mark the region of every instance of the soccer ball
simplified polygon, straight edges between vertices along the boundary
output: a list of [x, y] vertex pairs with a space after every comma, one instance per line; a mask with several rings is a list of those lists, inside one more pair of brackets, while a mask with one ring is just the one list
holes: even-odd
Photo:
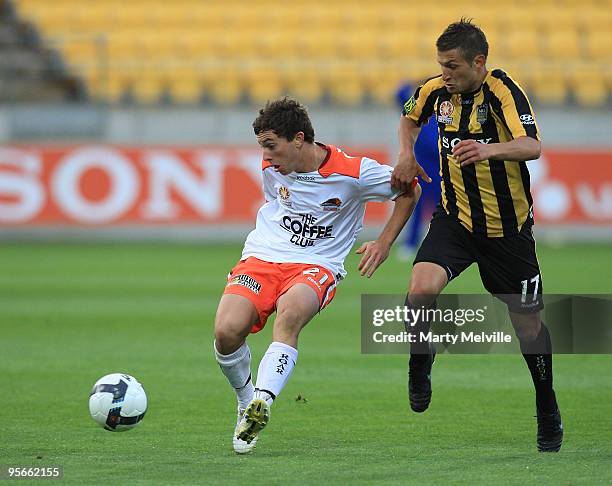
[[143, 418], [147, 409], [147, 397], [142, 385], [132, 376], [121, 373], [113, 373], [100, 378], [94, 385], [89, 397], [89, 410], [92, 418], [107, 430], [112, 431], [124, 431], [134, 428]]

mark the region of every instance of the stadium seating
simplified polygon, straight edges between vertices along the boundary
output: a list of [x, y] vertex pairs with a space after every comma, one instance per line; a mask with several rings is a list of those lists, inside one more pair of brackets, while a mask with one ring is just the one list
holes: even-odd
[[[237, 0], [176, 0], [169, 2], [150, 0], [83, 2], [79, 0], [13, 0], [19, 17], [32, 21], [46, 41], [59, 48], [69, 68], [86, 82], [92, 99], [116, 102], [129, 98], [142, 105], [169, 100], [183, 104], [206, 102], [229, 104], [250, 101], [257, 104], [287, 92], [313, 103], [330, 102], [345, 106], [369, 102], [392, 104], [394, 91], [401, 79], [416, 83], [438, 71], [434, 41], [448, 23], [463, 16], [474, 18], [486, 31], [491, 45], [489, 65], [504, 67], [531, 88], [535, 103], [557, 104], [572, 100], [587, 107], [605, 106], [610, 100], [612, 25], [612, 0], [542, 0], [537, 2], [484, 0], [477, 4], [463, 0], [425, 5], [394, 0], [379, 0], [376, 4], [346, 0], [333, 0], [320, 4], [299, 0], [280, 6], [271, 0], [248, 2]], [[581, 82], [580, 70], [588, 73]]]
[[0, 0], [0, 103], [29, 102], [46, 102], [77, 101], [82, 100], [85, 96], [80, 80], [76, 79], [65, 67], [61, 58], [51, 45], [45, 45], [30, 24], [18, 18], [13, 5], [4, 0]]

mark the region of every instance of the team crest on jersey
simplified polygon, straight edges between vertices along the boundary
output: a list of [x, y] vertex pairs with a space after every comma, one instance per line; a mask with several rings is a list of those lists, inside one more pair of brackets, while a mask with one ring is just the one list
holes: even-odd
[[408, 115], [413, 111], [416, 106], [416, 101], [413, 95], [404, 105], [404, 115]]
[[439, 123], [449, 124], [453, 124], [453, 120], [452, 115], [454, 111], [454, 105], [449, 101], [443, 101], [439, 106], [438, 111], [439, 111], [437, 119]]
[[337, 211], [339, 210], [342, 203], [342, 201], [338, 198], [330, 198], [321, 204], [322, 209], [325, 211]]
[[245, 287], [249, 289], [258, 295], [261, 289], [261, 284], [254, 279], [248, 275], [244, 274], [240, 274], [231, 278], [227, 283], [227, 287], [235, 285], [240, 285]]
[[279, 187], [278, 191], [280, 198], [280, 202], [285, 206], [291, 208], [292, 204], [290, 200], [289, 202], [290, 193], [287, 187], [283, 186]]
[[280, 196], [282, 200], [288, 200], [290, 196], [290, 194], [289, 190], [285, 186], [281, 186], [278, 191]]
[[478, 123], [482, 124], [486, 123], [488, 116], [488, 104], [482, 104], [477, 106], [476, 119]]

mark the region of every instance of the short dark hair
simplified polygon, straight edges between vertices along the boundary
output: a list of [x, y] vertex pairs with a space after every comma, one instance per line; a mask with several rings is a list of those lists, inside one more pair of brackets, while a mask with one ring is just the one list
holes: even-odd
[[314, 143], [315, 133], [308, 115], [306, 108], [297, 101], [287, 97], [272, 101], [268, 101], [264, 108], [259, 110], [259, 115], [253, 123], [254, 133], [257, 135], [265, 131], [272, 130], [278, 137], [282, 137], [289, 141], [293, 140], [298, 132], [303, 132], [305, 141], [309, 143]]
[[473, 61], [477, 55], [481, 55], [488, 56], [488, 50], [489, 46], [484, 33], [478, 26], [472, 23], [472, 19], [462, 18], [457, 22], [451, 23], [438, 38], [436, 44], [438, 51], [443, 52], [457, 48], [461, 50], [462, 55], [465, 60], [469, 62]]

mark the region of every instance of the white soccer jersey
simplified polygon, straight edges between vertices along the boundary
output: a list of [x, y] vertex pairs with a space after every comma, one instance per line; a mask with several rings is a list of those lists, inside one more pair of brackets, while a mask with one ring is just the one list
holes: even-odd
[[324, 266], [341, 279], [346, 275], [343, 263], [362, 228], [366, 202], [392, 199], [398, 193], [392, 189], [390, 182], [392, 168], [365, 157], [350, 157], [333, 145], [322, 146], [328, 151], [328, 155], [318, 171], [305, 173], [292, 173], [285, 176], [275, 171], [271, 165], [264, 161], [262, 165], [263, 177], [263, 189], [266, 202], [258, 211], [255, 229], [248, 235], [241, 258], [254, 257], [268, 262], [287, 263], [304, 263]]

